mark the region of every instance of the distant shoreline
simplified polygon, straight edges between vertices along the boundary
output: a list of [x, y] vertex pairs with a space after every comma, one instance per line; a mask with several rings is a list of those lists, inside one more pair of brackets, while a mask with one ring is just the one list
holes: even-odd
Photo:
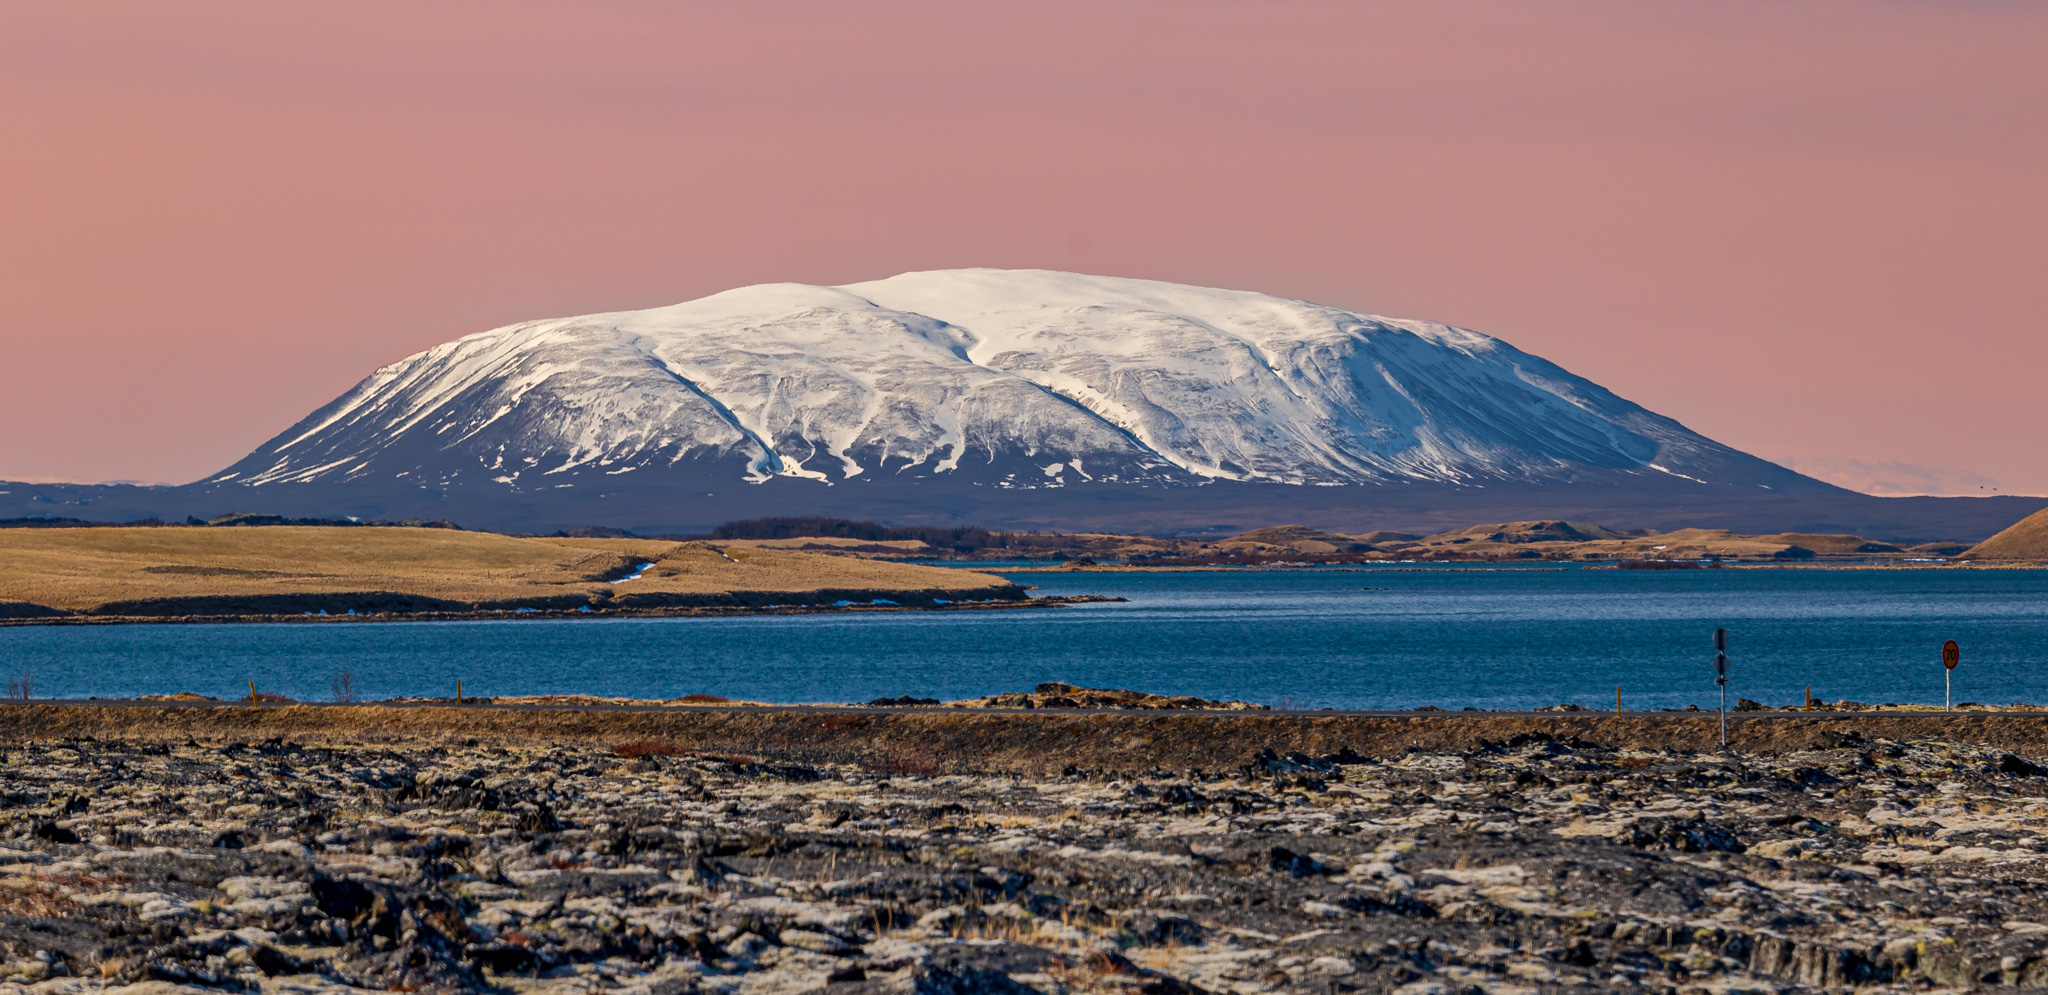
[[[1201, 565], [1172, 566], [1108, 563], [1085, 565], [1054, 565], [1019, 567], [994, 567], [963, 562], [955, 564], [932, 561], [935, 565], [967, 567], [1002, 574], [1232, 572], [1239, 573], [1274, 572], [1450, 572], [1480, 569], [1510, 569], [1524, 572], [1561, 571], [1570, 567], [1601, 570], [1621, 569], [1618, 561], [1553, 561], [1425, 561], [1330, 565], [1310, 563], [1289, 564]], [[2048, 569], [2048, 563], [2027, 562], [1989, 563], [1981, 561], [1952, 561], [1943, 563], [1907, 563], [1885, 562], [1851, 563], [1821, 562], [1772, 563], [1723, 562], [1676, 569], [1808, 570], [1934, 570], [1958, 568], [1977, 570]]]
[[935, 608], [994, 602], [1031, 602], [1024, 587], [994, 575], [771, 549], [719, 549], [700, 543], [601, 538], [507, 536], [442, 529], [318, 526], [248, 528], [0, 530], [0, 619], [9, 624], [78, 624], [183, 621], [470, 620], [504, 618], [668, 617], [759, 612]]
[[683, 607], [625, 608], [586, 611], [570, 610], [493, 610], [430, 612], [392, 612], [323, 614], [113, 615], [105, 616], [81, 614], [23, 618], [0, 618], [0, 627], [172, 624], [294, 624], [498, 621], [635, 619], [872, 613], [934, 612], [1053, 608], [1071, 604], [1123, 602], [1126, 598], [1096, 595], [1057, 595], [1021, 599], [946, 603], [931, 606], [876, 604], [752, 607], [734, 605]]

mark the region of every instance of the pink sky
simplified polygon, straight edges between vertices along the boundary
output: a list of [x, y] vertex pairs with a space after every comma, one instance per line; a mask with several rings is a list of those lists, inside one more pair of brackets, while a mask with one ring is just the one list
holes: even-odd
[[665, 3], [184, 3], [15, 0], [0, 18], [0, 479], [188, 481], [227, 464], [380, 365], [450, 338], [515, 320], [658, 305], [759, 281], [840, 283], [953, 266], [1045, 267], [1258, 290], [1385, 314], [1441, 320], [1496, 334], [1724, 442], [1849, 485], [1884, 491], [2047, 494], [2048, 318], [2048, 4], [2025, 2], [1505, 2]]

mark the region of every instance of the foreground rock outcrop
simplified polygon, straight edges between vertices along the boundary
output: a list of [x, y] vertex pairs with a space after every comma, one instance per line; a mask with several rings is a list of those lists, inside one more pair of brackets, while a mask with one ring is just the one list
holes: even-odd
[[1063, 682], [1038, 683], [1032, 692], [1008, 692], [949, 704], [961, 707], [997, 708], [1078, 708], [1156, 710], [1267, 711], [1269, 706], [1234, 700], [1222, 701], [1183, 695], [1163, 695], [1126, 689], [1087, 688]]
[[1831, 986], [2048, 986], [2047, 769], [2020, 755], [1940, 741], [1885, 741], [1839, 732], [1819, 748], [1762, 757], [1600, 747], [1539, 733], [1391, 756], [1242, 754], [1208, 769], [1038, 776], [930, 773], [927, 767], [824, 766], [688, 753], [663, 739], [595, 746], [310, 746], [282, 740], [202, 746], [75, 740], [8, 747], [0, 777], [0, 973], [10, 991], [86, 992], [140, 985], [271, 992], [340, 990], [721, 992], [1006, 992], [1752, 990]]

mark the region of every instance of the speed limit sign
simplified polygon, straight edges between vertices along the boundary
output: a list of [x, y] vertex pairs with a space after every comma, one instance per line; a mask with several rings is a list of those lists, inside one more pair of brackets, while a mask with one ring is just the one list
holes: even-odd
[[1958, 642], [1949, 639], [1943, 645], [1941, 653], [1945, 672], [1944, 676], [1945, 692], [1945, 711], [1952, 711], [1952, 673], [1959, 663], [1960, 653]]

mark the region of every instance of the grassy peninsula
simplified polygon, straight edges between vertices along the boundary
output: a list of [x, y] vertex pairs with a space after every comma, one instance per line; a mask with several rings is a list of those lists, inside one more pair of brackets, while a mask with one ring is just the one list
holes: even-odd
[[808, 606], [855, 602], [926, 606], [959, 601], [1019, 599], [1022, 589], [992, 574], [775, 549], [723, 549], [703, 543], [631, 539], [539, 538], [424, 528], [279, 526], [254, 528], [163, 527], [0, 530], [0, 618], [61, 618], [66, 616], [301, 615], [308, 613], [454, 613], [488, 611], [637, 611], [686, 608]]

